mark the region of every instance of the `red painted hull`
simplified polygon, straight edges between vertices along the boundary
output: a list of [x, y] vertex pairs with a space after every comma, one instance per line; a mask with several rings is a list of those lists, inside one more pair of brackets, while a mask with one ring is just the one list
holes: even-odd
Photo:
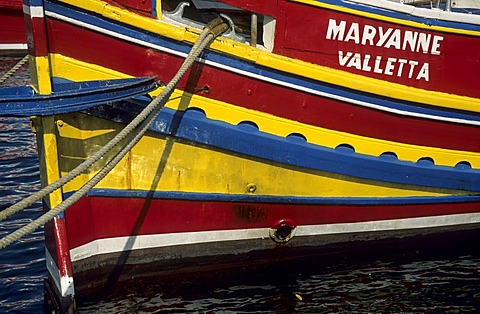
[[220, 230], [227, 230], [261, 228], [275, 228], [281, 221], [287, 221], [291, 226], [351, 223], [397, 219], [472, 213], [477, 213], [480, 203], [474, 202], [453, 204], [371, 205], [358, 206], [350, 205], [306, 205], [284, 204], [217, 202], [205, 202], [197, 201], [156, 199], [150, 200], [135, 198], [90, 197], [80, 200], [66, 212], [66, 225], [70, 248], [73, 249], [97, 239], [131, 236], [134, 229], [136, 235], [143, 235]]
[[[284, 48], [280, 52], [285, 55], [349, 72], [418, 88], [474, 97], [480, 97], [480, 90], [472, 82], [478, 80], [479, 63], [473, 55], [475, 51], [480, 51], [480, 40], [474, 36], [468, 37], [458, 34], [436, 32], [379, 21], [365, 17], [351, 15], [321, 8], [313, 8], [287, 2], [285, 8], [290, 13], [287, 20], [288, 30], [285, 34]], [[344, 57], [347, 52], [358, 53], [362, 59], [360, 67], [355, 63], [348, 68], [348, 62], [342, 66], [339, 61], [339, 51], [343, 51]], [[331, 19], [338, 26], [343, 20], [345, 24], [343, 36], [337, 35], [328, 32]], [[428, 80], [423, 77], [418, 78], [421, 67], [428, 62], [429, 73]], [[418, 37], [415, 43], [406, 41], [405, 37], [410, 35]], [[371, 41], [365, 33], [370, 31], [378, 33]], [[375, 60], [377, 56], [382, 58], [380, 65], [375, 72]], [[391, 70], [386, 71], [387, 59], [392, 57]], [[420, 36], [425, 36], [425, 47], [419, 47]], [[380, 37], [379, 33], [383, 30], [385, 35], [391, 28], [390, 36]], [[365, 56], [370, 56], [370, 61], [364, 68]], [[406, 60], [401, 70], [399, 60]], [[354, 30], [350, 31], [353, 25], [358, 27], [358, 33]], [[305, 28], [306, 23], [309, 27]]]
[[[451, 232], [468, 232], [476, 228], [475, 224], [458, 226], [454, 225], [396, 230], [366, 230], [352, 233], [350, 228], [343, 232], [306, 235], [300, 234], [302, 226], [321, 226], [375, 222], [380, 223], [387, 220], [399, 222], [403, 219], [422, 219], [426, 217], [438, 217], [439, 221], [451, 215], [466, 215], [478, 213], [480, 202], [445, 204], [379, 205], [375, 206], [331, 205], [308, 205], [190, 201], [157, 199], [94, 197], [87, 197], [78, 202], [66, 212], [67, 237], [71, 251], [73, 272], [77, 294], [82, 298], [95, 297], [92, 293], [97, 293], [119, 282], [147, 277], [217, 270], [230, 267], [242, 267], [274, 260], [278, 262], [296, 256], [321, 254], [339, 250], [353, 250], [373, 240], [377, 243], [387, 240], [384, 244], [415, 239], [419, 236], [427, 237], [433, 234], [446, 234], [449, 238], [457, 236]], [[198, 234], [221, 232], [225, 234], [239, 230], [246, 234], [260, 229], [277, 228], [282, 224], [297, 229], [297, 234], [286, 243], [276, 243], [265, 233], [265, 238], [236, 239], [217, 241], [208, 240], [195, 242]], [[188, 243], [167, 246], [164, 242], [139, 249], [130, 249], [137, 243], [148, 241], [148, 236], [171, 238], [188, 233]], [[78, 259], [78, 252], [86, 246], [106, 249], [103, 253]], [[123, 250], [113, 249], [119, 241]], [[51, 226], [47, 226], [46, 235], [51, 231]], [[103, 240], [110, 244], [102, 247]]]
[[[316, 64], [408, 86], [429, 90], [480, 98], [480, 91], [475, 84], [480, 67], [476, 52], [480, 50], [478, 35], [468, 36], [466, 32], [452, 32], [425, 27], [431, 17], [413, 18], [407, 13], [385, 14], [381, 11], [370, 14], [362, 5], [338, 8], [328, 6], [329, 2], [309, 5], [290, 1], [263, 1], [257, 4], [242, 0], [221, 0], [230, 5], [250, 11], [270, 16], [276, 19], [276, 36], [273, 52], [278, 54], [295, 58]], [[120, 7], [126, 7], [145, 13], [147, 9], [133, 5], [131, 1], [112, 1], [111, 4]], [[349, 52], [362, 58], [360, 63], [347, 60], [343, 63], [340, 59], [340, 50], [344, 56]], [[333, 34], [339, 29], [332, 30], [329, 22], [338, 25], [346, 23], [339, 33]]]
[[[205, 65], [197, 76], [180, 82], [178, 86], [187, 86], [186, 91], [209, 86], [208, 97], [217, 100], [311, 125], [369, 137], [410, 144], [476, 152], [480, 152], [480, 128], [472, 126], [401, 116], [362, 107], [335, 100], [317, 96], [251, 78]], [[58, 53], [89, 63], [96, 64], [135, 76], [156, 76], [163, 81], [169, 81], [184, 60], [179, 57], [156, 51], [58, 21], [49, 19], [46, 24], [49, 30], [48, 43], [51, 52]], [[85, 45], [75, 45], [79, 41]], [[130, 58], [133, 54], [139, 58]]]

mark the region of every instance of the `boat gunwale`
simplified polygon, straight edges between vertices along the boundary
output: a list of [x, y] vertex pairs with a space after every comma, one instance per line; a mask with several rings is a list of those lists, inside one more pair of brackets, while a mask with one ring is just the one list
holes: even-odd
[[[439, 107], [476, 112], [480, 112], [480, 99], [469, 96], [465, 96], [438, 91], [427, 90], [382, 80], [310, 63], [268, 52], [240, 43], [225, 38], [221, 38], [212, 43], [210, 49], [255, 64], [287, 73], [294, 73], [305, 78], [351, 89], [387, 97]], [[116, 28], [123, 24], [135, 30], [146, 31], [177, 42], [192, 43], [196, 40], [199, 30], [188, 28], [177, 27], [163, 22], [140, 16], [120, 8], [109, 6], [112, 12], [107, 14], [97, 8], [89, 11], [104, 16], [108, 20], [97, 20], [100, 26], [91, 23], [95, 23], [94, 15], [88, 15], [88, 23], [63, 15], [69, 12], [75, 14], [75, 11], [51, 2], [46, 2], [46, 15], [51, 18], [70, 23], [74, 25], [78, 24], [94, 31], [111, 35], [117, 32]], [[113, 11], [121, 15], [125, 13], [129, 17], [126, 21], [112, 20]], [[104, 28], [106, 24], [110, 24], [109, 29]], [[65, 3], [70, 4], [70, 0], [64, 0]], [[71, 4], [80, 8], [79, 4]], [[182, 56], [187, 53], [181, 52]]]

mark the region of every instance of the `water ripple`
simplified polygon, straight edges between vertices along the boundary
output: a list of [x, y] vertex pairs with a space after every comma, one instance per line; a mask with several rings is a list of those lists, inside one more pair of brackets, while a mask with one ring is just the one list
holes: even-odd
[[[27, 236], [18, 242], [4, 249], [0, 253], [0, 312], [31, 313], [38, 313], [43, 312], [43, 281], [46, 276], [45, 254], [43, 228]], [[0, 211], [38, 190], [40, 186], [38, 162], [38, 156], [36, 148], [35, 137], [30, 128], [29, 118], [5, 117], [0, 117]], [[2, 237], [38, 217], [42, 213], [41, 204], [37, 203], [7, 220], [0, 222], [0, 233]], [[29, 80], [28, 71], [28, 66], [24, 66], [13, 77], [6, 81], [4, 85], [14, 85], [27, 84]], [[16, 58], [2, 58], [0, 60], [0, 76], [20, 60]]]

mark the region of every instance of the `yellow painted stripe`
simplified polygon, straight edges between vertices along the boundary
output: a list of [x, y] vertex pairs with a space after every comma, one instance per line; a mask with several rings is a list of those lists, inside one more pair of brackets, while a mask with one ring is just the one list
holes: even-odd
[[[471, 111], [480, 112], [480, 100], [476, 98], [416, 88], [364, 76], [309, 63], [260, 50], [251, 46], [230, 40], [222, 37], [217, 39], [211, 44], [210, 48], [266, 67], [305, 77], [311, 79], [379, 95], [413, 102], [429, 104], [429, 105]], [[61, 1], [74, 6], [80, 7], [126, 24], [146, 30], [152, 33], [179, 41], [194, 43], [198, 38], [199, 30], [186, 27], [177, 27], [149, 18], [135, 14], [123, 9], [109, 5], [104, 2], [96, 0], [63, 0]], [[317, 2], [309, 0], [310, 5]]]
[[[465, 30], [461, 29], [430, 25], [413, 21], [390, 17], [383, 15], [372, 13], [367, 12], [330, 4], [319, 1], [311, 0], [289, 0], [287, 1], [301, 3], [313, 6], [346, 13], [356, 15], [387, 22], [424, 29], [431, 31], [439, 31], [449, 33], [460, 34], [465, 35], [480, 36], [480, 31]], [[378, 5], [377, 9], [382, 9], [382, 7]], [[362, 5], [362, 2], [357, 4]], [[403, 12], [397, 12], [400, 14]]]
[[87, 63], [79, 61], [75, 59], [56, 54], [50, 54], [52, 71], [52, 75], [74, 81], [103, 80], [130, 77], [130, 76], [117, 71], [96, 65], [92, 63]]
[[52, 92], [51, 80], [50, 75], [50, 67], [49, 58], [41, 56], [37, 57], [29, 55], [29, 68], [31, 76], [31, 83], [36, 92], [42, 94], [48, 94]]
[[[413, 187], [386, 184], [367, 180], [351, 180], [347, 177], [328, 174], [318, 171], [310, 171], [293, 167], [287, 168], [277, 163], [254, 160], [228, 153], [178, 142], [171, 138], [145, 136], [107, 177], [98, 184], [96, 188], [147, 190], [174, 192], [249, 194], [247, 187], [252, 184], [256, 186], [256, 195], [323, 197], [393, 197], [450, 195], [449, 191], [426, 189], [417, 190]], [[64, 174], [88, 154], [98, 143], [98, 139], [92, 138], [81, 141], [81, 145], [71, 146], [68, 141], [62, 141], [60, 132], [59, 147]], [[71, 124], [83, 129], [93, 124], [99, 128], [108, 129], [116, 128], [113, 122], [85, 115], [62, 115], [64, 123], [63, 130]], [[79, 177], [67, 185], [64, 192], [76, 190], [90, 177], [94, 175], [94, 172]], [[102, 139], [106, 141], [115, 134], [110, 134]]]
[[[36, 126], [37, 134], [37, 140], [39, 141], [40, 169], [42, 186], [46, 186], [54, 182], [60, 178], [60, 174], [58, 152], [58, 145], [56, 131], [56, 124], [53, 116], [46, 117], [35, 117], [34, 122]], [[48, 195], [45, 199], [49, 207], [53, 208], [61, 203], [63, 199], [60, 188]]]
[[[235, 125], [243, 121], [251, 121], [258, 125], [261, 131], [284, 137], [292, 133], [299, 133], [304, 135], [310, 143], [332, 148], [336, 147], [341, 144], [348, 144], [354, 147], [357, 153], [378, 156], [385, 152], [393, 152], [402, 160], [415, 162], [424, 157], [431, 157], [437, 165], [454, 166], [459, 162], [466, 161], [470, 163], [473, 168], [480, 168], [480, 154], [476, 153], [419, 146], [393, 142], [350, 134], [312, 126], [236, 106], [196, 95], [188, 94], [176, 89], [166, 106], [170, 108], [184, 110], [190, 107], [202, 108], [210, 119], [223, 121]], [[87, 64], [74, 59], [68, 58], [58, 55], [53, 55], [52, 60], [54, 74], [72, 80], [80, 78], [85, 79], [107, 79], [127, 77], [120, 73], [91, 64]], [[153, 94], [158, 94], [159, 90]]]
[[335, 148], [342, 144], [352, 145], [357, 153], [378, 156], [386, 152], [394, 152], [400, 160], [415, 162], [424, 157], [431, 157], [437, 165], [453, 166], [462, 161], [468, 161], [475, 168], [480, 168], [480, 154], [471, 152], [451, 150], [399, 143], [355, 135], [300, 123], [260, 112], [239, 107], [226, 103], [195, 95], [187, 94], [182, 91], [176, 90], [167, 104], [169, 108], [184, 110], [188, 107], [194, 107], [201, 108], [210, 119], [224, 121], [231, 124], [236, 125], [243, 121], [250, 121], [255, 123], [261, 131], [280, 136], [285, 137], [293, 133], [298, 133], [304, 135], [309, 143], [331, 148]]
[[162, 0], [152, 0], [152, 3], [155, 3], [156, 14], [158, 19], [161, 19], [162, 17], [162, 13], [161, 4]]
[[[98, 0], [61, 0], [61, 2], [77, 7], [96, 13], [113, 20], [137, 27], [138, 28], [144, 29], [159, 35], [182, 41], [185, 35], [185, 28], [181, 27], [176, 27], [159, 21], [154, 19], [135, 14], [125, 9], [110, 5], [108, 3]], [[201, 32], [196, 31], [198, 35]], [[160, 11], [160, 8], [156, 9]]]
[[91, 125], [87, 128], [81, 128], [70, 126], [64, 128], [65, 124], [62, 119], [58, 119], [57, 122], [58, 128], [62, 138], [63, 139], [84, 140], [89, 139], [98, 138], [103, 136], [120, 130], [120, 126], [117, 126], [117, 128], [100, 128], [95, 125]]
[[289, 73], [298, 74], [315, 80], [349, 88], [405, 101], [427, 104], [437, 107], [441, 107], [476, 112], [480, 112], [480, 99], [440, 92], [424, 90], [399, 84], [350, 73], [343, 71], [311, 64], [297, 60], [274, 55], [260, 54], [256, 62], [260, 65]]

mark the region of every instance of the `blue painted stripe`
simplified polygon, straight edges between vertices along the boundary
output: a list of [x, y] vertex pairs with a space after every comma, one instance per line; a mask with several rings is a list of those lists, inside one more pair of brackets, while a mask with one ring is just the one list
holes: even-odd
[[[406, 115], [410, 113], [414, 115], [424, 115], [424, 118], [430, 118], [435, 119], [435, 117], [464, 120], [476, 124], [480, 124], [480, 114], [463, 112], [447, 109], [441, 109], [416, 103], [399, 102], [389, 98], [368, 94], [345, 88], [337, 87], [301, 77], [290, 73], [279, 71], [217, 53], [210, 51], [202, 53], [201, 58], [214, 66], [219, 64], [222, 68], [229, 67], [234, 72], [239, 72], [243, 75], [270, 82], [290, 88], [347, 102], [362, 106], [369, 106], [381, 110], [391, 112], [403, 111]], [[174, 51], [186, 56], [190, 50], [191, 46], [175, 41], [155, 36], [145, 32], [112, 22], [107, 21], [86, 13], [76, 11], [70, 8], [46, 1], [46, 7], [49, 11], [110, 31]]]
[[32, 87], [22, 86], [8, 87], [0, 88], [0, 115], [15, 115], [20, 116], [49, 115], [79, 111], [91, 107], [103, 104], [126, 99], [136, 96], [145, 94], [157, 88], [154, 78], [129, 78], [122, 79], [99, 81], [75, 82], [67, 82], [56, 79], [53, 80], [53, 93], [44, 95], [35, 93]]
[[151, 11], [152, 16], [156, 18], [158, 17], [157, 14], [157, 2], [156, 0], [152, 0], [151, 2], [152, 8], [152, 13]]
[[[209, 193], [195, 193], [164, 191], [126, 190], [110, 189], [92, 189], [87, 196], [98, 197], [127, 198], [142, 198], [165, 199], [185, 200], [209, 202], [213, 201], [232, 202], [266, 203], [289, 204], [316, 205], [389, 205], [434, 204], [480, 202], [480, 196], [452, 196], [430, 197], [423, 196], [411, 197], [307, 197], [285, 196], [257, 195], [233, 194]], [[74, 192], [66, 194], [68, 196]]]
[[[242, 125], [235, 126], [224, 122], [207, 119], [204, 114], [195, 110], [177, 111], [164, 107], [150, 129], [155, 132], [172, 135], [176, 137], [250, 156], [293, 166], [323, 171], [334, 174], [398, 184], [426, 187], [480, 192], [480, 170], [468, 168], [439, 166], [421, 162], [416, 163], [383, 157], [376, 157], [338, 149], [333, 149], [297, 140], [277, 136], [259, 131], [254, 127]], [[115, 112], [108, 114], [106, 110], [97, 110], [91, 114], [99, 115], [105, 119], [115, 115], [115, 121], [127, 123], [135, 113], [135, 106], [129, 105], [122, 110], [121, 106], [115, 106]], [[344, 178], [349, 181], [353, 178]], [[137, 111], [142, 107], [138, 106]]]
[[23, 4], [27, 6], [42, 6], [44, 1], [42, 0], [23, 0]]

